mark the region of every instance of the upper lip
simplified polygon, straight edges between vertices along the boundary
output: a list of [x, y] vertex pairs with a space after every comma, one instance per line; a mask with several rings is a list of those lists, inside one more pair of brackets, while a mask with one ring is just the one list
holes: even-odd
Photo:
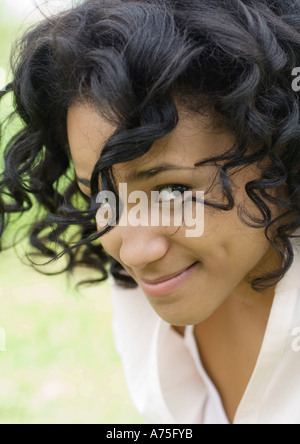
[[142, 282], [146, 283], [147, 284], [158, 284], [169, 280], [177, 276], [178, 276], [184, 272], [188, 269], [195, 264], [194, 262], [194, 264], [187, 266], [180, 271], [175, 272], [172, 274], [168, 275], [155, 279], [147, 279], [141, 278]]

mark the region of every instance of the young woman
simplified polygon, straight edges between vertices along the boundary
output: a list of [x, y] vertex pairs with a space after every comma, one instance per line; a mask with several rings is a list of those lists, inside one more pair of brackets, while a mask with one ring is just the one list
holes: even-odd
[[[299, 399], [300, 395], [300, 276], [299, 236], [300, 220], [300, 149], [299, 94], [295, 91], [292, 72], [300, 63], [300, 0], [87, 0], [77, 7], [48, 19], [28, 31], [14, 51], [12, 61], [13, 81], [1, 95], [13, 94], [16, 115], [23, 121], [23, 129], [13, 136], [5, 149], [5, 167], [1, 176], [1, 236], [4, 241], [11, 215], [39, 207], [43, 212], [39, 220], [32, 222], [28, 235], [34, 248], [53, 260], [68, 257], [67, 271], [84, 264], [99, 271], [99, 280], [111, 279], [114, 313], [114, 333], [133, 402], [147, 421], [154, 423], [247, 424], [300, 423]], [[202, 218], [203, 229], [196, 235], [188, 235], [186, 214], [181, 214], [181, 224], [174, 224], [178, 202], [180, 210]], [[158, 223], [144, 223], [145, 216], [153, 213], [158, 208]], [[163, 206], [168, 203], [170, 224], [162, 224]], [[116, 198], [116, 205], [101, 197], [105, 191]]]

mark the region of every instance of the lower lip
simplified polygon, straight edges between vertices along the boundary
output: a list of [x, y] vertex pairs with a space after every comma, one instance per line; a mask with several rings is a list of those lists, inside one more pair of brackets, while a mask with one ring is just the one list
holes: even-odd
[[153, 296], [163, 296], [168, 294], [176, 290], [183, 284], [187, 281], [199, 263], [197, 262], [180, 274], [166, 281], [160, 283], [154, 284], [146, 283], [142, 281], [140, 284], [145, 293], [149, 294]]

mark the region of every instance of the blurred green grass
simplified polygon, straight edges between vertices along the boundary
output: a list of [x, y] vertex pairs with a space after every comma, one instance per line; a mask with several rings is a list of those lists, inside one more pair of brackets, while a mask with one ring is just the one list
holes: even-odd
[[0, 65], [7, 70], [10, 51], [10, 45], [16, 35], [19, 26], [21, 25], [11, 16], [10, 16], [2, 2], [0, 2]]
[[20, 266], [12, 250], [1, 253], [1, 302], [0, 325], [6, 332], [6, 352], [0, 352], [0, 424], [96, 424], [139, 423], [143, 422], [134, 409], [128, 396], [119, 358], [115, 352], [111, 328], [111, 308], [109, 290], [107, 284], [81, 291], [81, 296], [73, 291], [73, 283], [61, 276], [45, 277], [25, 266]]
[[[63, 275], [49, 277], [41, 275], [30, 267], [22, 264], [14, 250], [14, 248], [0, 253], [0, 331], [5, 333], [6, 351], [0, 351], [0, 424], [138, 424], [144, 422], [134, 408], [129, 397], [119, 358], [114, 348], [111, 324], [112, 316], [109, 288], [107, 283], [84, 289], [79, 293], [75, 291], [75, 282]], [[4, 11], [4, 7], [0, 2], [0, 65], [6, 69], [11, 43], [21, 25]], [[76, 277], [76, 282], [84, 280], [87, 272], [83, 268]], [[18, 245], [18, 254], [22, 255], [27, 242]]]

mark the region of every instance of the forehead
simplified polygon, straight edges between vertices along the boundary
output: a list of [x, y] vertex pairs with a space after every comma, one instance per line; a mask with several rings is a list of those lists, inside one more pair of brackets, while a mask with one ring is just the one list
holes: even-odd
[[74, 105], [69, 109], [67, 119], [67, 128], [69, 145], [77, 176], [90, 179], [92, 173], [101, 153], [101, 151], [109, 137], [110, 137], [116, 129], [109, 123], [92, 107], [86, 104], [80, 104], [78, 105]]
[[[161, 163], [170, 163], [189, 166], [207, 157], [221, 154], [234, 144], [235, 138], [231, 133], [224, 131], [216, 131], [210, 123], [208, 117], [188, 114], [183, 111], [179, 111], [179, 123], [172, 133], [155, 142], [151, 150], [142, 157], [130, 162], [120, 164], [115, 167], [115, 172], [121, 174], [139, 167], [147, 166], [147, 168], [156, 167]], [[115, 131], [116, 127], [110, 123], [92, 106], [84, 104], [73, 105], [69, 110], [67, 124], [69, 145], [77, 176], [83, 178], [90, 179], [96, 163], [106, 142]]]

